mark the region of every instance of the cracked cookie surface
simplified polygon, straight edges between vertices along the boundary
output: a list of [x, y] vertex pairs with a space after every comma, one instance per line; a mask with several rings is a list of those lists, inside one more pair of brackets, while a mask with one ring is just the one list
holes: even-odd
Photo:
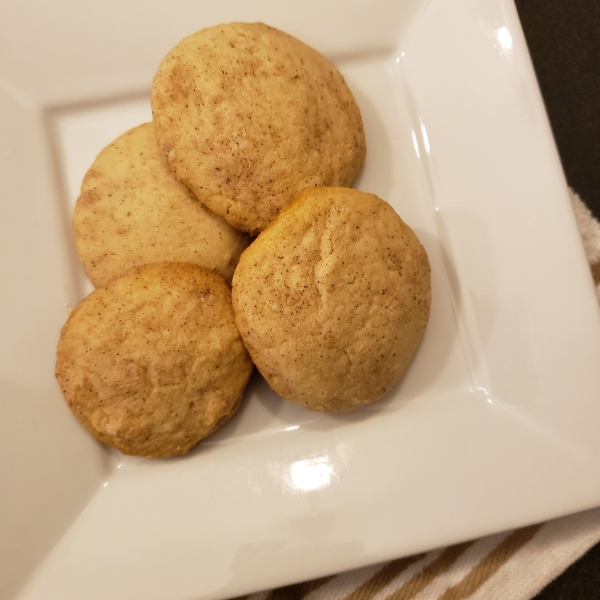
[[127, 454], [154, 457], [163, 457], [186, 453], [200, 440], [224, 424], [236, 411], [253, 366], [234, 323], [230, 289], [220, 277], [195, 265], [180, 263], [162, 263], [136, 268], [93, 292], [77, 306], [62, 329], [57, 351], [56, 375], [68, 405], [85, 428], [101, 441]]
[[426, 252], [414, 233], [386, 202], [371, 194], [344, 188], [319, 188], [303, 192], [243, 253], [233, 278], [233, 304], [237, 326], [256, 366], [274, 390], [285, 398], [317, 411], [338, 412], [349, 410], [378, 400], [402, 377], [423, 335], [430, 311], [430, 268]]
[[162, 62], [154, 78], [151, 101], [158, 140], [170, 168], [209, 208], [226, 219], [236, 228], [255, 234], [264, 229], [301, 190], [317, 186], [352, 186], [365, 160], [366, 147], [362, 119], [354, 98], [343, 78], [330, 61], [292, 36], [261, 23], [230, 23], [202, 30], [181, 41]]

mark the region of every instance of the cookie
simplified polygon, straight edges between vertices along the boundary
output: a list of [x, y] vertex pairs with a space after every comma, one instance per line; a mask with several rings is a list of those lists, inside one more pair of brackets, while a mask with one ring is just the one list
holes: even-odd
[[175, 178], [165, 164], [159, 151], [152, 122], [132, 129], [118, 138], [101, 152], [85, 176], [73, 216], [73, 225], [76, 248], [85, 270], [95, 287], [105, 285], [110, 279], [127, 271], [133, 267], [156, 262], [190, 262], [214, 271], [229, 281], [242, 251], [249, 244], [249, 238], [229, 225], [226, 221], [203, 206], [188, 189]]
[[85, 428], [101, 441], [127, 454], [151, 457], [165, 457], [186, 453], [199, 441], [224, 424], [237, 409], [253, 366], [234, 323], [229, 286], [218, 276], [198, 266], [184, 263], [163, 263], [138, 267], [115, 279], [106, 287], [97, 288], [77, 306], [62, 329], [57, 350], [56, 375], [68, 405]]
[[386, 202], [374, 195], [346, 188], [319, 188], [303, 192], [243, 253], [233, 278], [233, 305], [238, 328], [255, 364], [272, 388], [285, 398], [312, 410], [327, 412], [347, 411], [378, 400], [402, 377], [424, 333], [430, 310], [430, 268], [426, 252], [414, 233]]
[[343, 78], [330, 61], [292, 36], [261, 23], [230, 23], [202, 30], [182, 40], [161, 63], [153, 81], [151, 104], [159, 144], [170, 168], [196, 195], [203, 203], [238, 229], [255, 234], [264, 229], [301, 190], [317, 186], [352, 186], [365, 160], [366, 146], [362, 121], [358, 106]]

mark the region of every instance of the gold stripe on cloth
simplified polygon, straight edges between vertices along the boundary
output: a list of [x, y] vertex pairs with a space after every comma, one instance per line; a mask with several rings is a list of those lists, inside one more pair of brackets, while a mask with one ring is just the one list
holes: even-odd
[[543, 525], [542, 523], [517, 530], [507, 537], [484, 557], [459, 583], [455, 585], [438, 598], [438, 600], [461, 600], [467, 598], [471, 595], [510, 559], [516, 552], [531, 540]]
[[598, 261], [591, 266], [592, 275], [594, 280], [595, 285], [596, 285], [600, 284], [600, 261]]

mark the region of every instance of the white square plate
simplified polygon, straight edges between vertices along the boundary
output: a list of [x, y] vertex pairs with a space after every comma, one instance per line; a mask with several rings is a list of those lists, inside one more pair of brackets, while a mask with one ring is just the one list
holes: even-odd
[[[0, 10], [0, 282], [0, 351], [0, 597], [24, 600], [91, 600], [102, 599], [189, 600], [227, 597], [328, 574], [600, 505], [600, 401], [600, 316], [561, 170], [512, 0], [456, 0], [257, 2], [130, 1], [78, 2], [4, 2]], [[124, 458], [101, 447], [85, 433], [66, 408], [53, 375], [55, 344], [68, 312], [88, 290], [73, 249], [69, 220], [79, 181], [98, 151], [125, 129], [149, 119], [148, 97], [152, 77], [162, 57], [183, 37], [202, 27], [233, 20], [261, 20], [294, 34], [332, 59], [344, 74], [362, 110], [367, 134], [368, 158], [358, 186], [389, 201], [418, 234], [429, 252], [433, 271], [433, 309], [425, 338], [405, 380], [381, 402], [356, 414], [334, 417], [310, 413], [282, 401], [256, 376], [250, 384], [244, 409], [227, 427], [182, 459], [153, 461]]]

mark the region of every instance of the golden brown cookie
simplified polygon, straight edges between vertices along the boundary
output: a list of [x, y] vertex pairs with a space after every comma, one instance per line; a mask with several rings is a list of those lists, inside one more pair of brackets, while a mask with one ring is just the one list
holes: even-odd
[[85, 176], [73, 216], [73, 226], [77, 250], [86, 272], [95, 286], [104, 285], [113, 277], [128, 271], [132, 267], [155, 262], [190, 262], [214, 271], [229, 281], [242, 251], [249, 243], [248, 237], [230, 226], [227, 222], [204, 207], [187, 188], [176, 179], [166, 166], [159, 150], [153, 125], [149, 123], [132, 129], [118, 138], [101, 152]]
[[162, 62], [154, 78], [151, 101], [159, 144], [171, 169], [207, 206], [237, 228], [255, 234], [265, 228], [302, 189], [325, 185], [352, 186], [365, 160], [366, 147], [362, 121], [357, 104], [343, 78], [330, 61], [292, 36], [261, 23], [230, 23], [202, 30], [182, 40]]
[[234, 323], [229, 286], [218, 276], [195, 265], [183, 263], [163, 263], [139, 267], [114, 280], [107, 286], [96, 289], [77, 306], [62, 329], [57, 351], [56, 375], [68, 405], [85, 428], [101, 441], [127, 454], [154, 457], [165, 457], [186, 453], [200, 440], [225, 423], [236, 410], [252, 370], [252, 364]]
[[376, 401], [401, 378], [423, 335], [430, 310], [430, 268], [426, 252], [414, 233], [386, 202], [373, 195], [346, 188], [318, 188], [304, 191], [243, 253], [233, 278], [233, 305], [238, 328], [256, 366], [274, 390], [286, 398], [313, 410], [328, 412], [346, 411]]

